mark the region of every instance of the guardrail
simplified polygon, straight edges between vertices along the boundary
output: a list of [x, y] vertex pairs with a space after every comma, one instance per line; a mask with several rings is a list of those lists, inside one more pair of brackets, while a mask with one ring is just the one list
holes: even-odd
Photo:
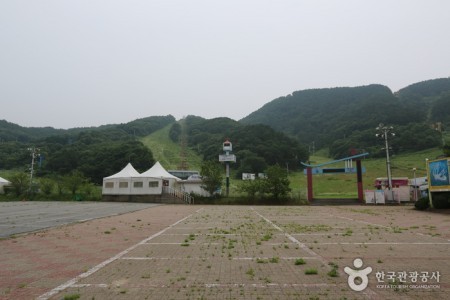
[[168, 194], [176, 198], [183, 200], [185, 203], [190, 204], [194, 204], [194, 197], [187, 193], [179, 190], [174, 189], [170, 187], [165, 186], [164, 188], [163, 186], [163, 192], [164, 194]]

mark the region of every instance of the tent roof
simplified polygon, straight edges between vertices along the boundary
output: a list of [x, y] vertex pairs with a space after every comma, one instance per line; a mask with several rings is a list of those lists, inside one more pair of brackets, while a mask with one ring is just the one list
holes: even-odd
[[9, 183], [7, 184], [11, 183], [7, 180], [1, 177], [0, 178], [0, 183]]
[[136, 177], [139, 176], [139, 172], [137, 172], [131, 164], [132, 163], [128, 163], [121, 171], [115, 174], [108, 177], [105, 177], [105, 179], [122, 178]]
[[162, 166], [159, 162], [156, 162], [150, 169], [143, 173], [138, 176], [141, 177], [150, 177], [157, 178], [172, 179], [179, 180], [181, 179], [167, 172]]

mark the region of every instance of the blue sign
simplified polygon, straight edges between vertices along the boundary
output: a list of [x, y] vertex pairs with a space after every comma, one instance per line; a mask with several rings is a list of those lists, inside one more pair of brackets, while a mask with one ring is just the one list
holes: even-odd
[[448, 161], [449, 160], [445, 159], [444, 160], [434, 161], [429, 163], [429, 169], [430, 185], [433, 186], [445, 186], [450, 185], [449, 176], [449, 168]]

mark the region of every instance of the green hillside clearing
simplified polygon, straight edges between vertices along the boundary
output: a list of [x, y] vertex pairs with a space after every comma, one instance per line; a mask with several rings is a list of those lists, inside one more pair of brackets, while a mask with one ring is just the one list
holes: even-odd
[[[341, 174], [339, 175], [331, 174], [325, 175], [313, 175], [314, 197], [321, 198], [357, 198], [357, 189], [356, 174]], [[426, 176], [426, 168], [425, 159], [434, 159], [443, 153], [440, 149], [436, 148], [418, 152], [399, 155], [395, 155], [391, 157], [391, 169], [393, 177], [403, 177], [414, 178], [413, 168], [416, 168], [416, 177], [421, 177]], [[375, 177], [386, 177], [387, 175], [385, 158], [370, 158], [370, 156], [362, 161], [362, 166], [366, 168], [366, 172], [363, 176], [363, 189], [373, 189]], [[306, 176], [301, 172], [295, 172], [290, 174], [291, 187], [294, 193], [305, 195], [307, 185]], [[324, 156], [325, 152], [321, 152], [310, 158], [314, 165], [333, 160]], [[344, 167], [344, 162], [333, 164], [326, 167]]]
[[[356, 174], [328, 174], [326, 175], [316, 175], [313, 177], [314, 191], [314, 197], [321, 198], [357, 198], [357, 193]], [[169, 137], [170, 124], [169, 125], [141, 139], [144, 144], [150, 148], [156, 161], [158, 161], [167, 169], [178, 169], [181, 163], [180, 152], [181, 154], [181, 145], [172, 141]], [[418, 152], [396, 155], [391, 156], [391, 168], [393, 177], [404, 177], [413, 178], [413, 168], [416, 168], [416, 177], [426, 176], [426, 170], [425, 159], [434, 159], [443, 153], [440, 149], [435, 148]], [[363, 176], [363, 185], [364, 189], [374, 189], [374, 180], [378, 177], [386, 177], [386, 162], [385, 158], [370, 158], [370, 154], [368, 158], [363, 159], [362, 164], [366, 169], [366, 173]], [[305, 198], [307, 184], [305, 175], [301, 172], [290, 172], [289, 177], [293, 194]], [[189, 170], [199, 170], [203, 159], [191, 149], [186, 149]], [[322, 150], [315, 153], [310, 159], [313, 165], [333, 160], [327, 156], [326, 151]], [[235, 178], [232, 170], [231, 183], [231, 196], [238, 196], [237, 188], [242, 181]], [[345, 162], [341, 162], [326, 166], [328, 167], [343, 167]]]
[[[150, 148], [153, 154], [154, 159], [162, 164], [163, 167], [169, 170], [179, 169], [181, 162], [181, 158], [180, 154], [182, 150], [181, 145], [172, 141], [169, 137], [169, 131], [172, 125], [167, 125], [167, 126], [141, 139], [141, 142], [149, 148]], [[187, 162], [189, 170], [200, 170], [202, 160], [200, 156], [190, 149], [186, 149]]]

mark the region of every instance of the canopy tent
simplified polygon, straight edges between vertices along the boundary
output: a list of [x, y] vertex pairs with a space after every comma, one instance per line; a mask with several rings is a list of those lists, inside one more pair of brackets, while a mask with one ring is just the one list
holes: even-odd
[[11, 183], [7, 180], [1, 177], [0, 178], [0, 194], [3, 194], [4, 192], [4, 186], [10, 185]]
[[132, 178], [140, 175], [138, 171], [137, 172], [130, 162], [121, 170], [121, 171], [113, 175], [104, 178], [103, 181], [102, 194], [130, 194], [131, 180]]
[[130, 162], [121, 170], [121, 171], [113, 175], [103, 178], [105, 179], [122, 178], [135, 177], [140, 175], [138, 171], [137, 172]]
[[150, 169], [143, 173], [138, 176], [141, 177], [145, 177], [160, 178], [165, 179], [167, 180], [172, 179], [176, 181], [180, 181], [181, 179], [167, 172], [162, 166], [159, 162], [156, 162]]
[[168, 187], [173, 188], [180, 179], [177, 177], [172, 175], [165, 170], [159, 162], [156, 162], [152, 168], [141, 174], [135, 170], [130, 162], [124, 169], [117, 173], [103, 179], [102, 195], [161, 195], [163, 192], [163, 187]]

